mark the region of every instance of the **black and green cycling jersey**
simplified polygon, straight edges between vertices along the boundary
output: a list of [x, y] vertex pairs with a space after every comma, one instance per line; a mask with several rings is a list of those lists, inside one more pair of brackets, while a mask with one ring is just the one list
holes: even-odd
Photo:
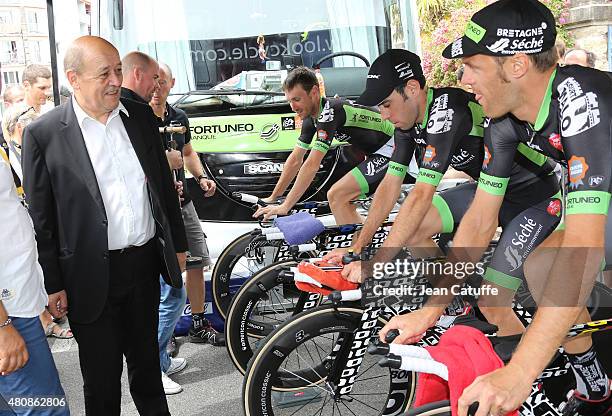
[[394, 148], [387, 173], [403, 178], [408, 170], [409, 164], [416, 150], [419, 169], [417, 181], [424, 182], [437, 186], [449, 166], [466, 173], [474, 179], [478, 178], [483, 158], [483, 123], [484, 115], [481, 107], [474, 99], [474, 95], [457, 88], [429, 88], [427, 95], [426, 113], [422, 122], [407, 130], [396, 129], [394, 136]]
[[312, 149], [326, 153], [329, 149], [333, 140], [353, 144], [368, 155], [373, 153], [381, 147], [393, 136], [394, 128], [393, 124], [388, 121], [382, 120], [380, 114], [376, 108], [360, 106], [349, 100], [333, 98], [321, 98], [319, 115], [316, 120], [310, 117], [303, 120], [301, 132], [296, 145], [308, 150], [315, 135], [315, 141], [312, 145]]
[[[487, 184], [480, 183], [488, 190], [494, 193], [504, 190], [510, 174], [512, 160], [515, 153], [521, 154], [538, 165], [545, 155], [568, 167], [568, 188], [566, 214], [607, 214], [612, 184], [612, 119], [609, 114], [612, 109], [612, 81], [607, 73], [590, 68], [571, 65], [557, 68], [550, 78], [544, 99], [534, 126], [508, 115], [490, 122], [489, 144], [481, 177], [490, 180]], [[485, 134], [485, 146], [488, 139]]]

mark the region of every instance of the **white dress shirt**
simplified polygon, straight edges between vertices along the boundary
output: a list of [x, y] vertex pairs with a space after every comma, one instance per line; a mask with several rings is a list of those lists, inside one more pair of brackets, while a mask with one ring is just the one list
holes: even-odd
[[146, 178], [120, 116], [120, 110], [130, 117], [122, 102], [110, 114], [105, 125], [86, 114], [73, 96], [73, 106], [95, 174], [106, 212], [108, 223], [108, 250], [113, 250], [142, 245], [152, 238], [156, 232], [146, 184]]
[[47, 296], [44, 286], [43, 272], [38, 262], [38, 255], [33, 226], [27, 211], [19, 201], [13, 180], [13, 176], [9, 164], [0, 156], [0, 300], [11, 317], [31, 318], [36, 317], [43, 311], [47, 303]]

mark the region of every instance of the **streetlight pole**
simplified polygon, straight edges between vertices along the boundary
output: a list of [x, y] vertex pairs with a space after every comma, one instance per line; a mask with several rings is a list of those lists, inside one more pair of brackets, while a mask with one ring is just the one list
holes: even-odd
[[52, 73], [53, 93], [55, 106], [59, 106], [60, 102], [59, 80], [57, 72], [58, 70], [57, 62], [57, 58], [54, 23], [53, 0], [46, 0], [47, 8], [47, 18], [48, 22], [49, 42]]

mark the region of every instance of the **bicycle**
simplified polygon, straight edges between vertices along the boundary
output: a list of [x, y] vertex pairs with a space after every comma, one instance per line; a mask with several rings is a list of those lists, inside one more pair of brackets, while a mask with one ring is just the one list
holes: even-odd
[[[260, 270], [276, 262], [291, 259], [292, 255], [288, 252], [289, 246], [284, 240], [281, 232], [268, 221], [260, 221], [260, 227], [239, 236], [226, 247], [219, 256], [216, 262], [211, 275], [211, 282], [214, 305], [225, 320], [233, 296], [242, 284]], [[335, 218], [329, 214], [329, 205], [327, 201], [320, 202], [309, 201], [296, 204], [290, 213], [305, 212], [316, 216], [326, 226], [330, 227], [335, 225]], [[233, 193], [232, 198], [251, 204], [255, 207], [269, 205], [256, 196], [242, 193]], [[366, 213], [371, 203], [371, 198], [352, 201], [358, 205], [361, 213]], [[346, 247], [350, 246], [352, 235], [343, 234], [343, 237], [338, 237], [336, 243], [340, 246]], [[398, 204], [406, 197], [412, 186], [408, 185], [403, 188]], [[313, 257], [314, 254], [304, 253], [301, 258]]]
[[[370, 414], [399, 415], [406, 411], [413, 399], [416, 375], [410, 371], [378, 367], [370, 355], [365, 354], [370, 337], [376, 334], [390, 316], [399, 313], [405, 313], [420, 307], [426, 299], [409, 298], [400, 308], [372, 307], [365, 309], [358, 301], [361, 296], [354, 293], [335, 292], [330, 296], [332, 304], [319, 307], [296, 315], [280, 326], [266, 338], [249, 364], [243, 384], [243, 405], [246, 416], [292, 414], [343, 414], [340, 408], [347, 409], [346, 414]], [[563, 392], [571, 382], [572, 375], [564, 363], [562, 357], [558, 356], [541, 378], [542, 386], [546, 387], [547, 397], [539, 391], [533, 394], [533, 416], [547, 415], [539, 412], [545, 397], [557, 407], [564, 397]], [[446, 327], [437, 324], [426, 333], [419, 345], [435, 345]], [[283, 394], [303, 396], [303, 401], [295, 403], [299, 408], [287, 409]], [[610, 290], [599, 284], [595, 289], [599, 296], [611, 297]], [[415, 279], [415, 285], [427, 284], [427, 278]], [[528, 318], [528, 313], [524, 311], [519, 317]], [[610, 355], [605, 349], [599, 353]], [[601, 342], [595, 339], [596, 345], [601, 346]], [[419, 413], [423, 414], [445, 414], [441, 413]], [[363, 401], [365, 397], [369, 399], [367, 403]]]
[[[449, 375], [446, 366], [432, 358], [424, 348], [406, 345], [383, 343], [376, 339], [368, 347], [368, 353], [385, 356], [379, 361], [379, 366], [408, 371], [416, 371], [435, 374], [447, 381]], [[551, 370], [549, 366], [539, 378], [534, 381], [531, 394], [519, 410], [520, 416], [548, 416], [559, 415], [562, 408], [549, 397], [543, 387], [544, 382], [548, 377]], [[568, 333], [567, 339], [612, 329], [612, 319], [603, 320], [574, 325]], [[414, 416], [437, 415], [451, 415], [450, 404], [447, 400], [420, 406], [407, 414]], [[388, 333], [385, 341], [390, 342], [400, 333], [393, 329]], [[470, 406], [469, 414], [475, 413], [478, 408], [478, 401]], [[510, 355], [501, 353], [500, 357], [505, 362], [510, 361]], [[562, 356], [558, 355], [553, 359], [552, 363], [562, 360]], [[490, 338], [495, 350], [496, 338], [492, 336]], [[483, 331], [485, 335], [493, 335], [489, 332]]]
[[[321, 303], [322, 298], [319, 294], [299, 291], [295, 288], [292, 274], [287, 272], [299, 262], [298, 253], [310, 252], [322, 256], [338, 246], [347, 247], [351, 244], [353, 235], [362, 225], [355, 224], [327, 228], [311, 243], [300, 246], [290, 246], [288, 252], [295, 256], [290, 259], [280, 260], [260, 270], [242, 285], [234, 295], [226, 316], [224, 332], [226, 339], [226, 347], [233, 364], [244, 375], [248, 363], [259, 342], [287, 319], [305, 310], [314, 308]], [[392, 215], [373, 236], [372, 247], [379, 247], [387, 236], [395, 215]], [[312, 257], [311, 261], [318, 260]]]

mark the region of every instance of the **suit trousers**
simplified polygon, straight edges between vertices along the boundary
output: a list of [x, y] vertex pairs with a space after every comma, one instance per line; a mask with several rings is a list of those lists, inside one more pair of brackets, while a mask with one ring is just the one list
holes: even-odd
[[153, 238], [143, 246], [129, 249], [122, 252], [110, 251], [110, 276], [107, 300], [102, 313], [94, 322], [85, 324], [71, 322], [71, 327], [79, 347], [80, 366], [84, 382], [84, 391], [86, 412], [87, 416], [104, 416], [119, 415], [121, 410], [121, 376], [123, 368], [123, 356], [126, 360], [131, 395], [140, 415], [170, 415], [162, 385], [157, 336], [160, 288], [159, 281], [161, 257]]

